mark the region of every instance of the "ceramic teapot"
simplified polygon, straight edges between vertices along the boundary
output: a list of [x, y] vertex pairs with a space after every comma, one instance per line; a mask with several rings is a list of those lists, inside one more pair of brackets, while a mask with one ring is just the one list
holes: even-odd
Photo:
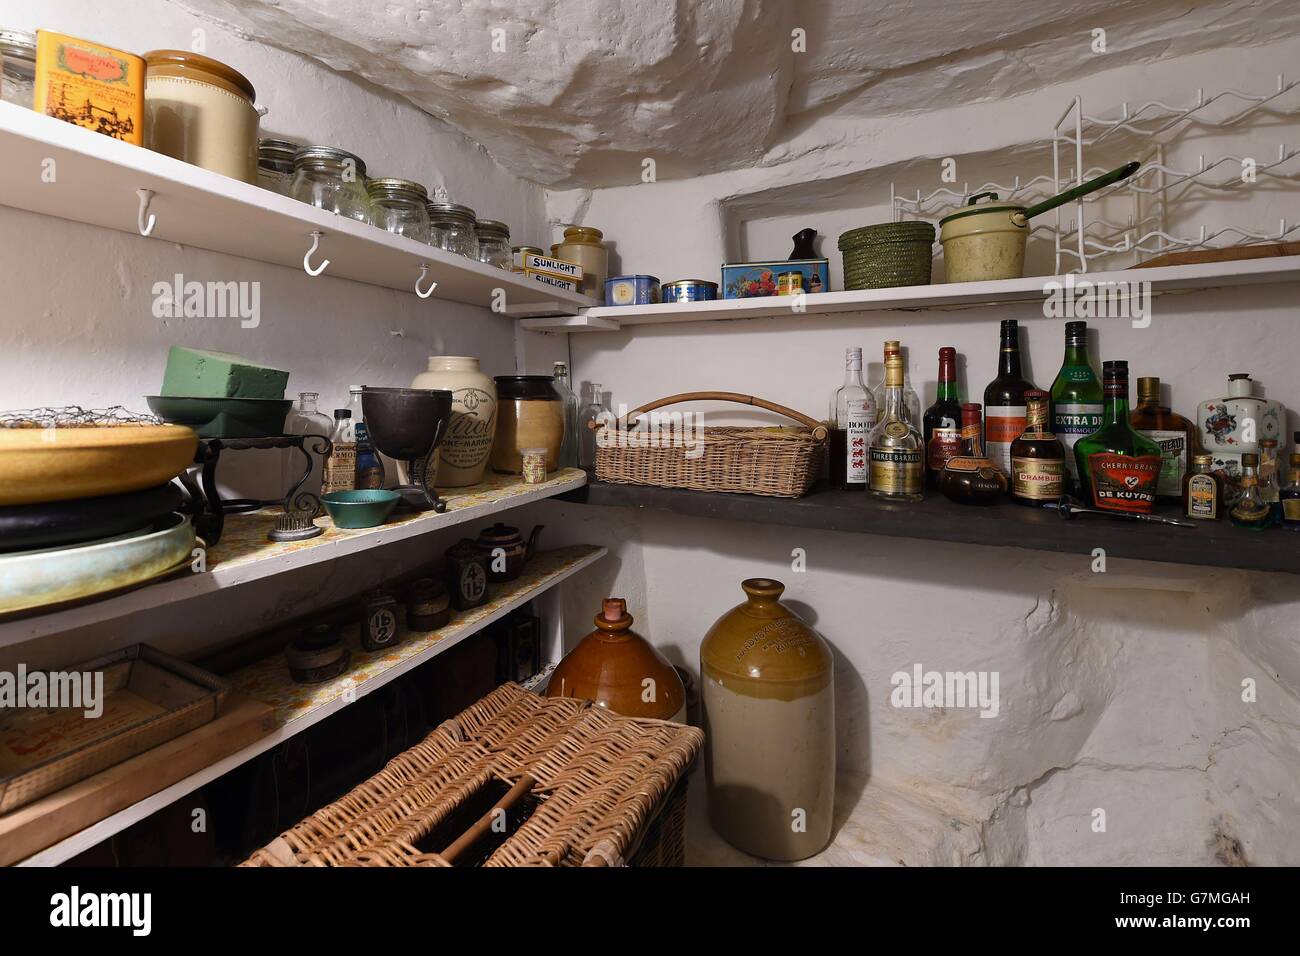
[[489, 581], [497, 583], [513, 580], [521, 573], [526, 563], [535, 554], [537, 538], [545, 526], [535, 525], [526, 541], [518, 528], [499, 523], [481, 531], [476, 543], [489, 554]]

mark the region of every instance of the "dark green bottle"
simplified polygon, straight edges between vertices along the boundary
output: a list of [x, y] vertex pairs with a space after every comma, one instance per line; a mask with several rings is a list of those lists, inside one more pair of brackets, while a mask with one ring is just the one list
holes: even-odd
[[1103, 391], [1106, 402], [1102, 425], [1096, 432], [1075, 442], [1074, 455], [1086, 498], [1094, 507], [1118, 512], [1148, 514], [1153, 511], [1162, 461], [1160, 446], [1133, 429], [1130, 423], [1127, 361], [1108, 361], [1103, 363]]
[[1080, 438], [1090, 435], [1101, 426], [1104, 409], [1102, 385], [1092, 367], [1087, 351], [1087, 323], [1082, 321], [1066, 322], [1064, 361], [1050, 389], [1052, 431], [1060, 440], [1066, 451], [1066, 485], [1074, 494], [1084, 494], [1079, 482], [1073, 447]]

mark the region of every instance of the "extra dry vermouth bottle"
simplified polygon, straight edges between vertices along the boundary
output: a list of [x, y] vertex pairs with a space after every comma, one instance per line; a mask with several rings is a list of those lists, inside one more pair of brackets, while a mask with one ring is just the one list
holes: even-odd
[[937, 488], [940, 474], [948, 459], [962, 452], [964, 445], [961, 432], [962, 406], [959, 400], [956, 378], [956, 349], [951, 347], [942, 347], [939, 351], [938, 387], [936, 401], [925, 411], [923, 419], [923, 434], [926, 451], [927, 480], [931, 487]]
[[947, 498], [961, 504], [994, 504], [1002, 498], [1008, 487], [1007, 480], [984, 455], [982, 449], [982, 417], [980, 403], [963, 403], [962, 408], [962, 433], [964, 446], [961, 454], [948, 459], [939, 480], [940, 489]]
[[1113, 511], [1148, 514], [1153, 511], [1161, 466], [1160, 449], [1154, 442], [1134, 430], [1130, 423], [1128, 391], [1128, 369], [1126, 361], [1108, 361], [1103, 363], [1103, 388], [1105, 407], [1102, 426], [1092, 434], [1076, 441], [1074, 453], [1082, 484], [1095, 507]]
[[[910, 422], [919, 428], [922, 420], [922, 415], [919, 397], [909, 382], [904, 363], [903, 392], [904, 402]], [[884, 395], [885, 383], [883, 379], [872, 388], [871, 392], [874, 405], [873, 427], [878, 422], [884, 406]], [[899, 340], [886, 340], [883, 349], [883, 360], [886, 366], [891, 355], [902, 356]]]
[[924, 439], [909, 417], [903, 391], [903, 364], [901, 355], [895, 354], [887, 358], [884, 385], [884, 406], [869, 441], [869, 489], [872, 495], [892, 500], [919, 501], [923, 498], [924, 474]]
[[846, 348], [844, 382], [832, 395], [830, 411], [830, 481], [833, 488], [860, 490], [867, 486], [866, 440], [876, 418], [875, 403], [863, 380], [862, 350], [858, 347]]
[[1161, 383], [1158, 377], [1140, 377], [1137, 382], [1138, 402], [1131, 415], [1132, 427], [1161, 447], [1162, 468], [1157, 487], [1158, 498], [1180, 501], [1183, 479], [1189, 469], [1193, 457], [1199, 450], [1195, 424], [1183, 416], [1172, 412], [1170, 408], [1160, 404]]
[[1082, 321], [1066, 322], [1065, 339], [1065, 351], [1062, 366], [1051, 387], [1051, 430], [1060, 440], [1066, 453], [1067, 486], [1071, 491], [1079, 492], [1078, 475], [1073, 453], [1073, 448], [1078, 439], [1091, 434], [1101, 426], [1104, 409], [1102, 386], [1091, 364], [1087, 347], [1087, 323]]
[[1000, 330], [999, 370], [997, 377], [987, 386], [984, 396], [984, 450], [986, 455], [1003, 474], [1009, 478], [1011, 473], [1010, 447], [1012, 443], [1024, 432], [1027, 422], [1027, 409], [1025, 403], [1025, 392], [1035, 386], [1022, 377], [1018, 323], [1014, 320], [1002, 320]]
[[1059, 500], [1065, 492], [1065, 452], [1062, 442], [1048, 429], [1049, 397], [1043, 390], [1033, 389], [1026, 392], [1027, 420], [1026, 431], [1011, 445], [1011, 492], [1013, 500], [1024, 505], [1040, 506], [1045, 502]]

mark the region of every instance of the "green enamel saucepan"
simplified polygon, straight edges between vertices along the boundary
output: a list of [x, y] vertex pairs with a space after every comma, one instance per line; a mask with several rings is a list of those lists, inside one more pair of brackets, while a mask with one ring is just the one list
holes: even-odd
[[[1039, 215], [1130, 177], [1141, 165], [1135, 161], [1031, 206], [1000, 204], [996, 193], [989, 192], [973, 195], [966, 206], [940, 220], [940, 240], [943, 245], [947, 282], [979, 281], [1018, 278], [1023, 275], [1025, 247], [1030, 228], [1030, 220]], [[992, 201], [981, 204], [985, 198]]]

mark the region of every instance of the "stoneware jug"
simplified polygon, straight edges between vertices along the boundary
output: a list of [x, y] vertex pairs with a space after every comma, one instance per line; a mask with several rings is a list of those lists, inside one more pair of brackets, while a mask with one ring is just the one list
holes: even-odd
[[448, 390], [453, 396], [452, 412], [447, 432], [438, 450], [435, 483], [438, 487], [463, 487], [479, 483], [488, 464], [493, 444], [497, 420], [497, 390], [494, 381], [480, 371], [479, 359], [465, 356], [433, 356], [428, 358], [428, 370], [417, 375], [412, 384], [414, 388]]
[[634, 618], [627, 613], [625, 599], [608, 597], [603, 603], [602, 613], [595, 618], [596, 630], [587, 635], [558, 665], [548, 684], [547, 695], [551, 697], [582, 697], [625, 716], [655, 718], [685, 723], [686, 695], [682, 681], [672, 666], [647, 640], [630, 629]]
[[705, 763], [710, 819], [715, 830], [737, 848], [767, 859], [789, 861], [808, 858], [824, 848], [831, 836], [835, 770], [835, 743], [832, 651], [812, 628], [778, 601], [785, 586], [776, 580], [757, 578], [741, 582], [748, 600], [725, 614], [712, 626], [701, 646], [702, 712], [706, 737]]

